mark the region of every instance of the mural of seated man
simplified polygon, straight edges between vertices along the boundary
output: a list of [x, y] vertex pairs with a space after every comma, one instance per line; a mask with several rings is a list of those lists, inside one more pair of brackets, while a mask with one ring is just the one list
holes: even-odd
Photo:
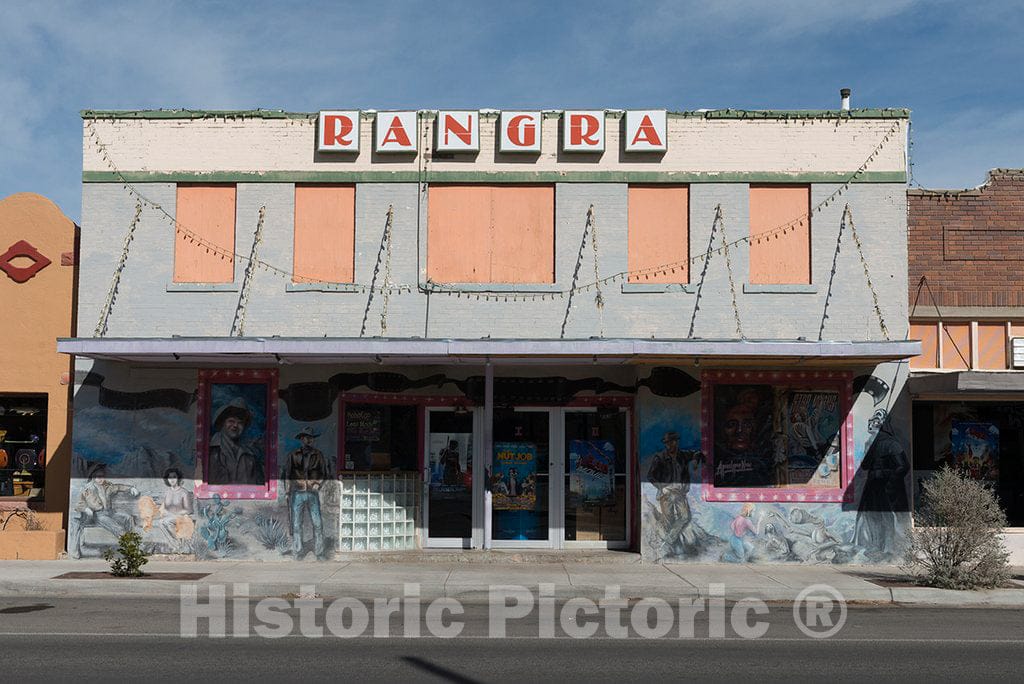
[[82, 535], [85, 528], [96, 527], [102, 528], [112, 535], [111, 545], [120, 535], [134, 528], [134, 520], [131, 515], [115, 512], [114, 507], [114, 497], [119, 494], [128, 494], [133, 497], [138, 497], [139, 493], [135, 486], [112, 483], [106, 480], [107, 473], [105, 465], [101, 463], [94, 466], [88, 471], [87, 482], [81, 491], [72, 511], [69, 527], [68, 547], [70, 556], [76, 559], [82, 556]]

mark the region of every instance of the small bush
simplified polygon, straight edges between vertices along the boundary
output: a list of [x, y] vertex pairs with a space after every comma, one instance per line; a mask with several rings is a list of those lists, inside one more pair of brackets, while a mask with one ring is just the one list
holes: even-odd
[[143, 575], [141, 568], [148, 562], [149, 553], [142, 545], [142, 537], [138, 533], [130, 531], [122, 534], [118, 539], [118, 549], [106, 549], [103, 554], [104, 559], [110, 562], [112, 574], [119, 577], [139, 577]]
[[915, 515], [915, 525], [903, 567], [923, 585], [949, 589], [973, 589], [998, 587], [1009, 579], [1008, 553], [999, 534], [1008, 521], [991, 487], [948, 467], [943, 467], [934, 477], [924, 483], [920, 509]]

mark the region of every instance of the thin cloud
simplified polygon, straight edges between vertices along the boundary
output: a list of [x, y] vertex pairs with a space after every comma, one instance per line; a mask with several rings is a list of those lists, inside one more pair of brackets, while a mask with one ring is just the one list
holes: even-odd
[[714, 2], [580, 3], [521, 2], [498, 7], [481, 3], [325, 2], [186, 3], [182, 2], [0, 3], [0, 197], [22, 190], [51, 196], [73, 219], [79, 217], [82, 126], [77, 111], [83, 108], [281, 108], [308, 112], [330, 107], [378, 108], [399, 107], [650, 107], [821, 108], [837, 106], [840, 85], [854, 88], [854, 106], [908, 106], [914, 109], [917, 173], [923, 182], [956, 186], [976, 185], [992, 165], [1024, 166], [1019, 142], [1024, 134], [1024, 97], [1016, 83], [1016, 65], [1023, 61], [1024, 10], [1017, 3], [887, 0], [834, 3], [804, 0], [753, 2], [718, 0]]

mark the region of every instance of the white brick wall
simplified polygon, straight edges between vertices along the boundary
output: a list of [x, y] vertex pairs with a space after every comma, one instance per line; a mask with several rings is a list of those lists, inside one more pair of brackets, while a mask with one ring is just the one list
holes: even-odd
[[[475, 158], [461, 154], [458, 160], [393, 158], [385, 166], [372, 152], [372, 121], [363, 118], [359, 156], [314, 154], [316, 119], [254, 119], [236, 120], [196, 119], [100, 119], [91, 122], [97, 137], [84, 136], [83, 167], [85, 171], [111, 171], [96, 145], [103, 143], [113, 163], [122, 171], [200, 172], [223, 171], [354, 171], [383, 170], [416, 172], [425, 166], [432, 171], [542, 171], [769, 172], [790, 173], [855, 171], [890, 131], [897, 130], [870, 165], [869, 171], [905, 172], [904, 138], [907, 121], [890, 119], [800, 120], [769, 119], [747, 120], [668, 117], [668, 150], [663, 157], [646, 154], [628, 156], [621, 151], [619, 118], [607, 118], [606, 152], [598, 158], [558, 154], [558, 118], [544, 118], [542, 136], [543, 153], [534, 161], [523, 163], [523, 155], [500, 155], [495, 152], [495, 118], [483, 118], [480, 131], [481, 151]], [[432, 121], [421, 122], [420, 142], [430, 148], [433, 140]]]
[[[813, 293], [745, 294], [742, 287], [747, 279], [749, 254], [745, 245], [734, 246], [731, 257], [743, 332], [749, 339], [817, 339], [844, 203], [849, 202], [892, 339], [906, 337], [906, 210], [903, 184], [858, 184], [812, 218]], [[229, 335], [239, 292], [167, 292], [173, 270], [173, 229], [164, 216], [147, 207], [142, 216], [109, 321], [109, 336]], [[387, 335], [394, 337], [476, 338], [484, 336], [558, 338], [569, 300], [489, 302], [438, 294], [414, 292], [389, 297]], [[286, 292], [287, 280], [258, 269], [247, 310], [246, 335], [314, 336], [358, 336], [366, 308], [367, 294], [332, 292]], [[356, 194], [356, 281], [369, 285], [389, 205], [394, 205], [392, 282], [415, 286], [425, 267], [420, 257], [426, 236], [426, 203], [413, 183], [358, 184]], [[601, 277], [627, 269], [627, 185], [618, 183], [569, 183], [556, 185], [556, 285], [563, 290], [570, 286], [589, 205], [595, 206]], [[620, 282], [604, 285], [603, 325], [591, 291], [574, 295], [565, 336], [686, 338], [697, 297], [693, 292], [623, 293]], [[88, 183], [83, 192], [78, 334], [91, 337], [136, 203], [120, 185]], [[289, 271], [292, 265], [294, 186], [286, 183], [238, 184], [235, 250], [248, 256], [260, 205], [267, 208], [260, 258]], [[877, 340], [882, 338], [853, 238], [848, 231], [842, 239], [824, 340]], [[690, 186], [690, 254], [706, 250], [716, 206], [721, 205], [728, 240], [748, 234], [748, 185], [741, 183], [695, 183]], [[715, 255], [709, 264], [693, 335], [707, 339], [735, 338], [736, 334], [724, 255]], [[139, 184], [139, 189], [174, 215], [174, 184]], [[382, 294], [375, 295], [367, 317], [367, 336], [379, 335]], [[593, 282], [593, 251], [588, 242], [580, 266], [580, 284]], [[822, 201], [837, 186], [812, 185], [812, 204]], [[696, 288], [702, 270], [699, 262], [691, 265], [691, 284]], [[244, 262], [236, 262], [236, 281], [241, 284]]]

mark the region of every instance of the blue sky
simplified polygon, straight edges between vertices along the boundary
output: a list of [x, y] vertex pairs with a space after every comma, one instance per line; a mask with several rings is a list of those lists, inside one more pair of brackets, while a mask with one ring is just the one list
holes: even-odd
[[332, 108], [669, 108], [834, 108], [840, 86], [852, 87], [854, 107], [912, 107], [914, 176], [925, 187], [964, 188], [982, 183], [988, 168], [1024, 166], [1024, 90], [1016, 77], [1024, 62], [1024, 4], [1012, 0], [964, 2], [897, 0], [735, 2], [731, 0], [616, 2], [288, 2], [18, 2], [0, 2], [0, 198], [21, 190], [52, 197], [76, 221], [80, 213], [81, 108], [278, 108], [301, 112]]

